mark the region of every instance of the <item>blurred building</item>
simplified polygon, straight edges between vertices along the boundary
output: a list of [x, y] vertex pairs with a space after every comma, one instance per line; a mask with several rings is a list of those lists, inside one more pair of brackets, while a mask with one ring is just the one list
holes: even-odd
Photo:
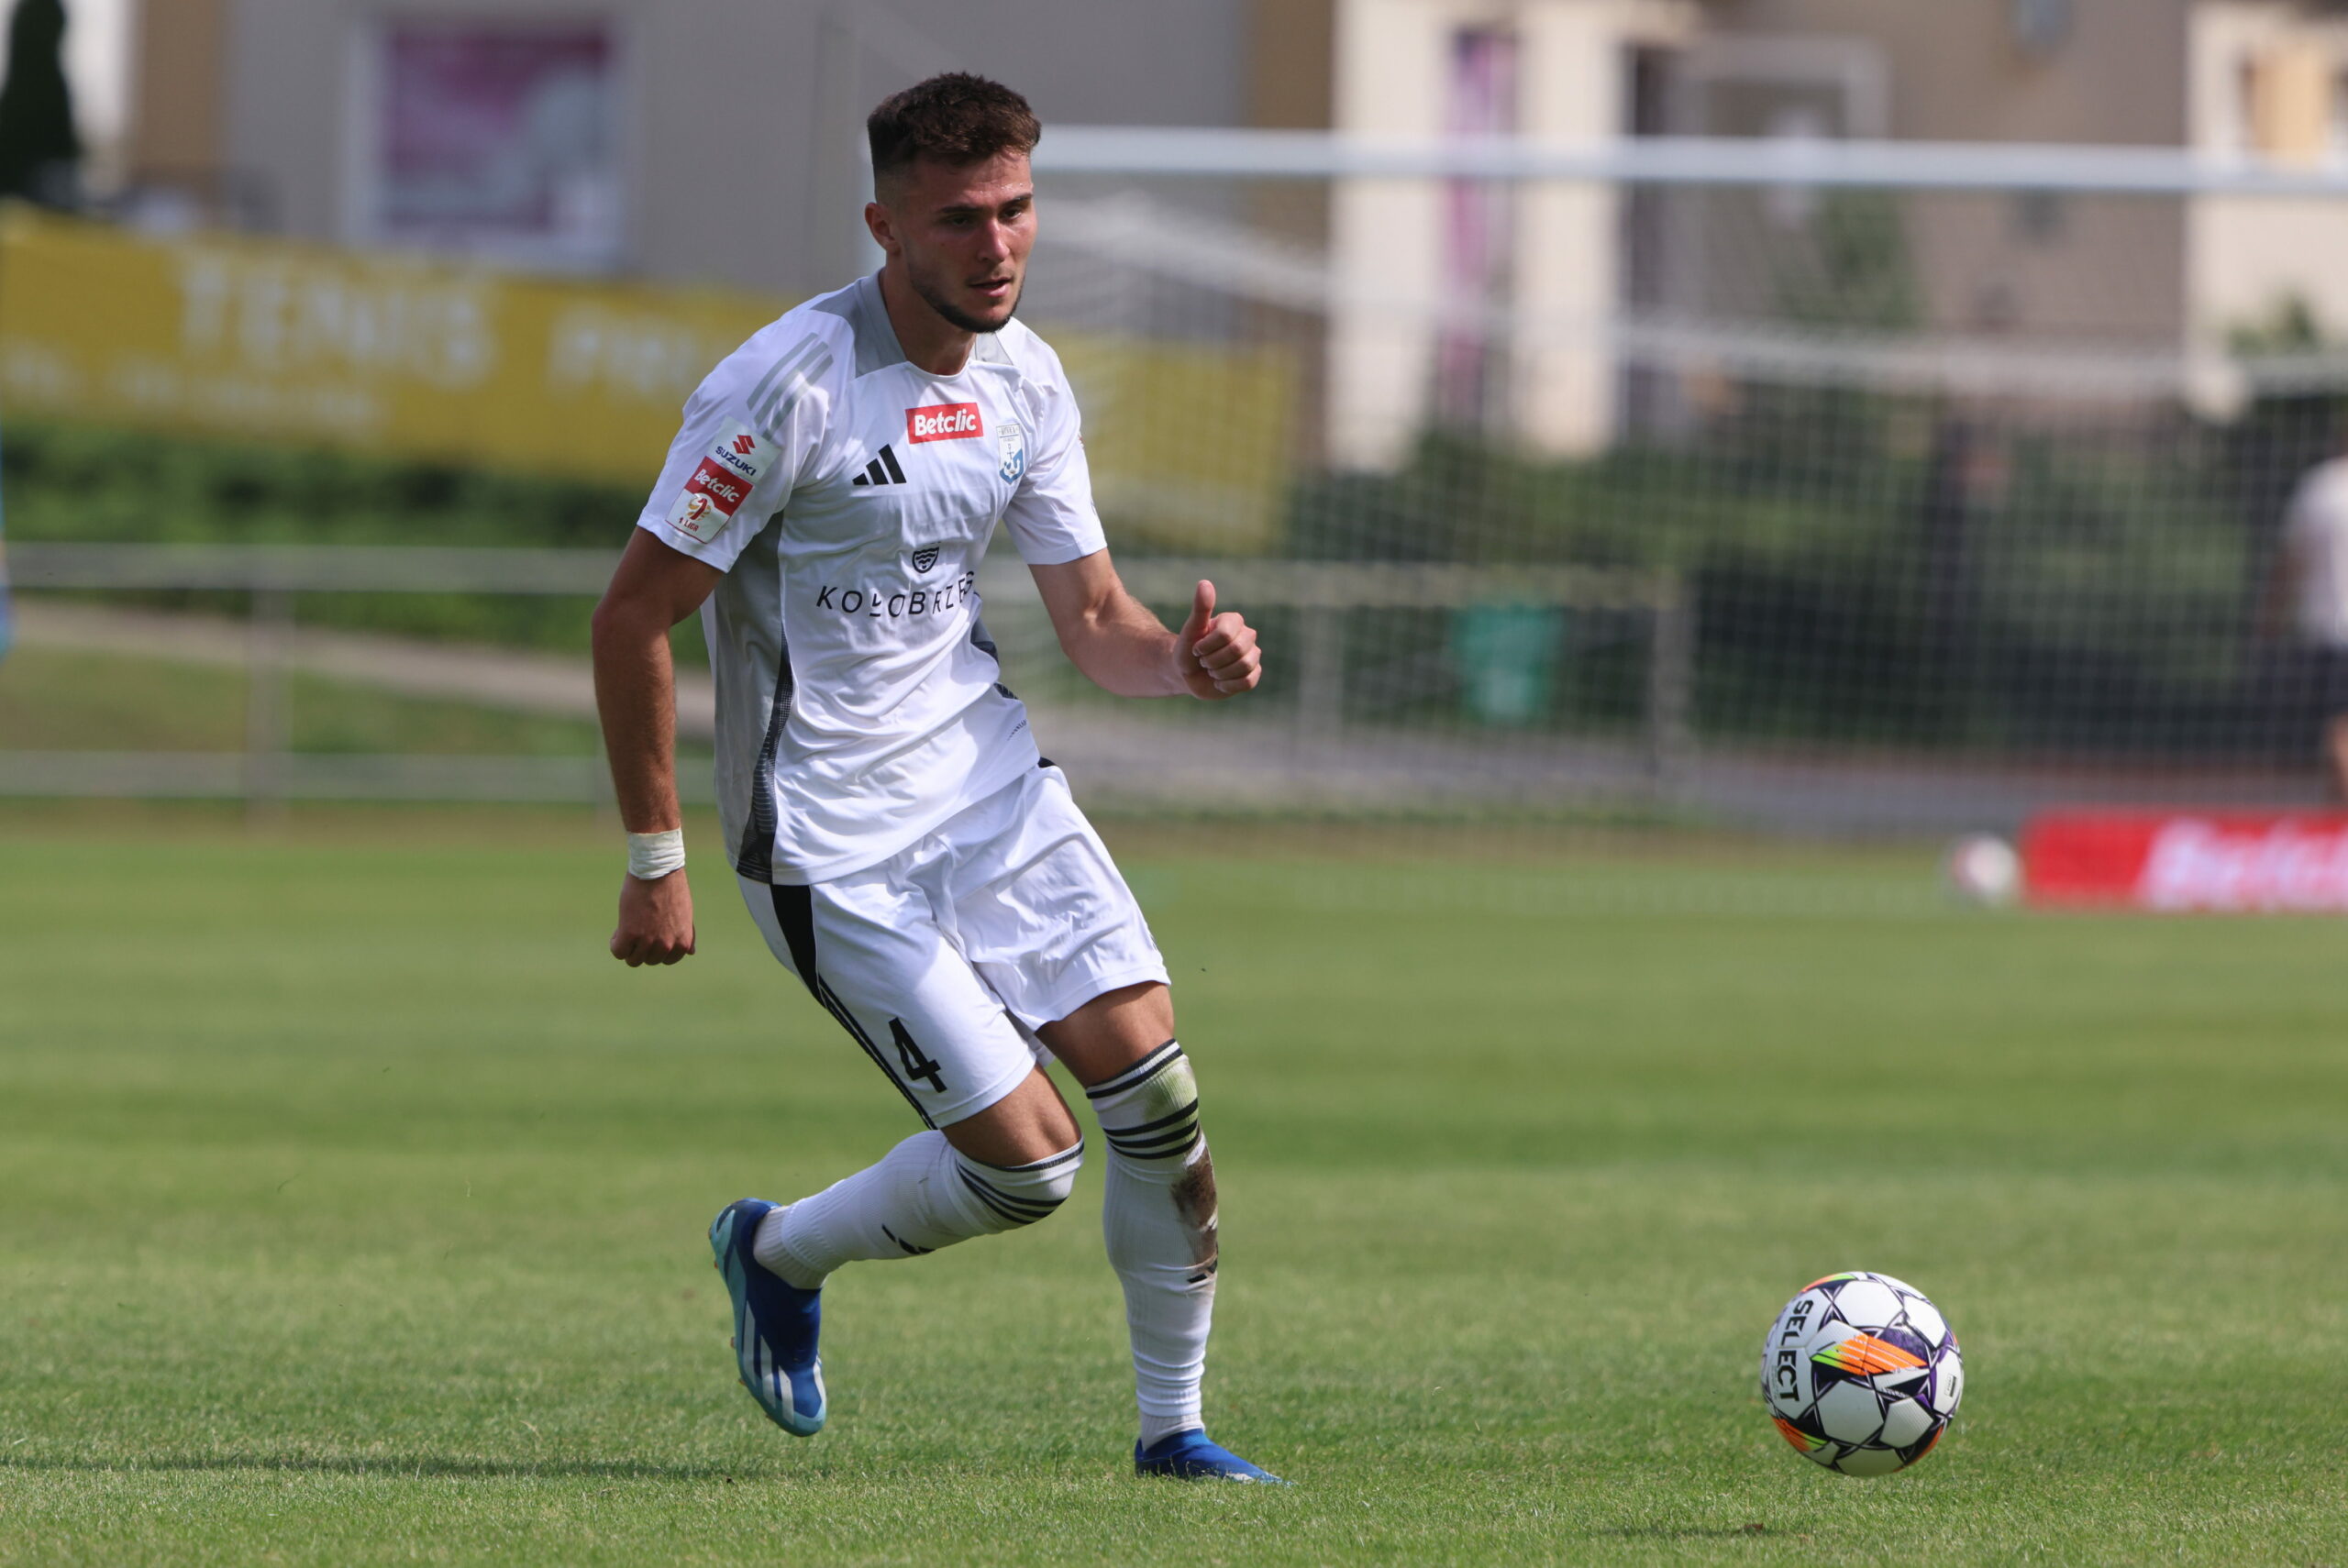
[[[861, 229], [860, 116], [881, 94], [937, 69], [973, 68], [1018, 85], [1050, 123], [1285, 127], [1384, 136], [1521, 135], [1573, 141], [1653, 135], [2071, 142], [2244, 151], [2312, 163], [2348, 163], [2348, 5], [2313, 0], [1161, 0], [1150, 5], [1057, 0], [145, 0], [128, 152], [138, 212], [154, 225], [214, 221], [321, 240], [477, 254], [533, 266], [725, 283], [795, 296], [830, 284], [870, 257]], [[1697, 203], [1596, 185], [1357, 181], [1329, 191], [1290, 184], [1234, 206], [1257, 230], [1325, 257], [1330, 303], [1311, 329], [1327, 370], [1314, 442], [1343, 466], [1384, 466], [1430, 422], [1496, 429], [1557, 451], [1588, 450], [1686, 404], [1686, 394], [1624, 369], [1622, 323], [1715, 321], [1770, 311], [1758, 248], [1809, 224], [1817, 204], [1796, 192]], [[1908, 203], [1893, 220], [1916, 295], [1911, 330], [2014, 337], [2054, 331], [2168, 350], [2219, 338], [2297, 296], [2320, 321], [2348, 328], [2348, 203], [2059, 197], [2037, 193]]]
[[131, 162], [140, 209], [151, 223], [212, 221], [327, 241], [437, 248], [557, 269], [615, 271], [799, 295], [829, 285], [863, 259], [861, 119], [879, 96], [937, 70], [973, 69], [1015, 83], [1048, 121], [1229, 125], [1246, 121], [1248, 0], [1106, 6], [1058, 0], [991, 0], [983, 5], [865, 0], [146, 0], [141, 14]]
[[[1496, 130], [1565, 139], [1659, 135], [2074, 143], [2179, 148], [2348, 167], [2348, 6], [2330, 0], [1332, 0], [1328, 125], [1349, 133], [1418, 136]], [[1816, 204], [1789, 191], [1747, 213], [1727, 200], [1685, 201], [1593, 186], [1493, 190], [1362, 181], [1335, 194], [1332, 222], [1340, 294], [1365, 301], [1333, 322], [1331, 443], [1342, 459], [1381, 466], [1428, 420], [1498, 425], [1556, 450], [1600, 447], [1639, 416], [1640, 377], [1626, 374], [1605, 339], [1626, 311], [1669, 322], [1760, 315], [1768, 231], [1800, 226]], [[2296, 297], [2335, 330], [2348, 332], [2348, 202], [2126, 199], [2037, 194], [1941, 199], [1906, 204], [1896, 217], [1919, 296], [1916, 329], [2017, 338], [2050, 332], [2156, 349], [2215, 343]], [[1483, 294], [1534, 330], [1473, 346], [1423, 313], [1414, 324], [1390, 305], [1393, 295], [1455, 296]]]

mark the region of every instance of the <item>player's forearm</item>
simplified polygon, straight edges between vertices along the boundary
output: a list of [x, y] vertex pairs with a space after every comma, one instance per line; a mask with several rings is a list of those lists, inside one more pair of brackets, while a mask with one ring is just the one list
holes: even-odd
[[674, 678], [667, 629], [657, 614], [646, 614], [637, 607], [608, 602], [597, 611], [593, 625], [593, 661], [598, 710], [623, 824], [631, 833], [662, 832], [681, 825], [673, 764], [675, 723]]
[[1179, 670], [1177, 637], [1144, 606], [1121, 591], [1096, 612], [1078, 618], [1061, 634], [1063, 651], [1082, 674], [1113, 695], [1135, 698], [1175, 697], [1188, 694]]

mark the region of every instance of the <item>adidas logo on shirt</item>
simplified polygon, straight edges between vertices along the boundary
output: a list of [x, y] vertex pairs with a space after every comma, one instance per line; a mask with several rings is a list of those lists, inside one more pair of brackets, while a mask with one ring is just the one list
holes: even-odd
[[864, 472], [850, 480], [853, 486], [882, 486], [909, 482], [890, 446], [884, 445]]

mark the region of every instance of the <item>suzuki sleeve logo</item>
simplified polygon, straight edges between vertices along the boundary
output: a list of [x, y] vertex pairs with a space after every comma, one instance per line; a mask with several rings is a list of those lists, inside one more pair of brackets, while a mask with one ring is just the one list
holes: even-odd
[[667, 520], [672, 527], [697, 539], [708, 539], [736, 513], [771, 463], [777, 449], [737, 423], [719, 437], [705, 452], [673, 502]]
[[909, 409], [906, 414], [908, 442], [914, 443], [941, 440], [977, 438], [984, 434], [979, 405], [973, 402]]

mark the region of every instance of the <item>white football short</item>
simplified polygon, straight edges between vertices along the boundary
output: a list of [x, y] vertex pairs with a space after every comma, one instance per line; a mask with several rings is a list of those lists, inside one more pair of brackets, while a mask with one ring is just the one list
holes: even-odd
[[1011, 1093], [1036, 1066], [1051, 1058], [1035, 1031], [1111, 989], [1168, 977], [1141, 911], [1058, 768], [1047, 764], [957, 814], [931, 834], [876, 866], [813, 885], [783, 887], [738, 878], [749, 911], [771, 949], [897, 1086], [929, 1126], [945, 1126], [975, 1114]]

